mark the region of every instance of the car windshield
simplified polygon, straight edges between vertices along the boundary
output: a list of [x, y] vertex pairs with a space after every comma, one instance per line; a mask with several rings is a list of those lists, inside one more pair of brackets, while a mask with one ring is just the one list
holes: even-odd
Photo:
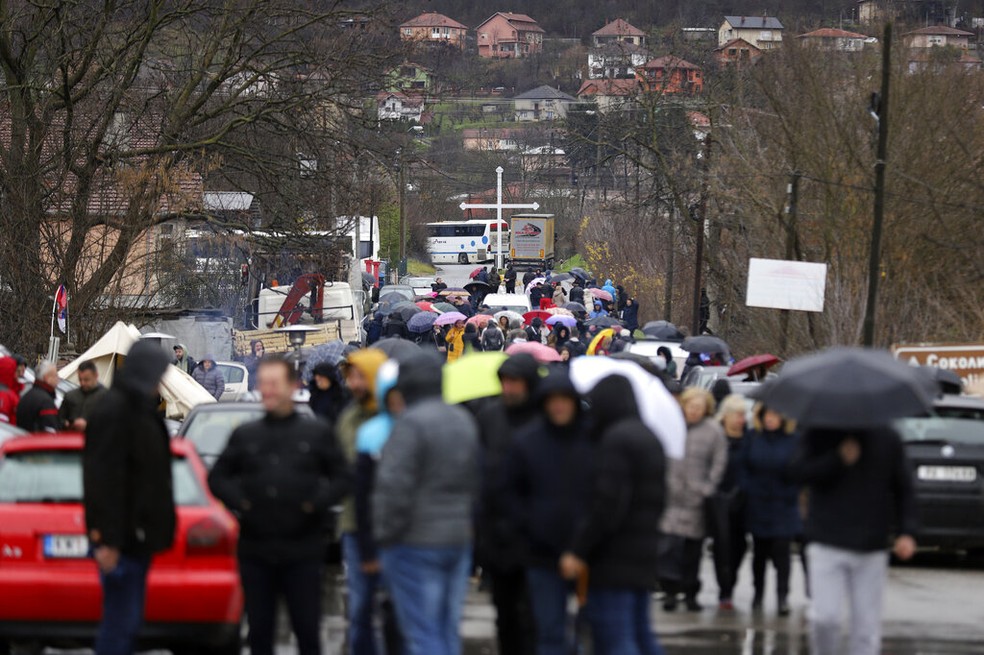
[[235, 404], [228, 404], [215, 411], [204, 411], [194, 414], [184, 426], [184, 437], [192, 442], [200, 454], [204, 457], [221, 455], [233, 431], [242, 424], [258, 420], [264, 416], [264, 410], [260, 407], [240, 407]]
[[218, 364], [217, 367], [223, 376], [224, 380], [226, 384], [234, 384], [243, 383], [246, 373], [244, 369], [237, 366]]
[[923, 442], [948, 442], [975, 445], [984, 445], [984, 421], [979, 418], [967, 418], [944, 416], [932, 416], [928, 417], [905, 418], [896, 422], [896, 426], [904, 441], [912, 443]]
[[[82, 453], [78, 451], [55, 450], [10, 453], [0, 461], [0, 503], [81, 503], [83, 498], [82, 475]], [[175, 503], [180, 506], [202, 506], [207, 504], [207, 499], [189, 462], [182, 457], [172, 457], [173, 490]]]

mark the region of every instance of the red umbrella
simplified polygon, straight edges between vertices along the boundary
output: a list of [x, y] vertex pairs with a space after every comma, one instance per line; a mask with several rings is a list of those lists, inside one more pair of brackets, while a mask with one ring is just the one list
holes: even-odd
[[420, 301], [416, 303], [416, 306], [425, 311], [435, 311], [431, 302], [425, 301]]
[[509, 346], [505, 351], [507, 355], [528, 354], [532, 356], [540, 363], [549, 363], [562, 361], [560, 354], [552, 348], [544, 344], [537, 342], [516, 342]]
[[540, 318], [544, 322], [550, 318], [551, 318], [552, 314], [544, 310], [534, 310], [523, 314], [524, 321], [526, 325], [530, 325], [535, 318]]
[[483, 269], [483, 267], [480, 267], [475, 269], [469, 274], [469, 278], [474, 280]]
[[608, 302], [612, 302], [613, 298], [610, 293], [602, 289], [594, 289], [594, 288], [589, 291], [595, 299], [599, 299]]
[[781, 362], [781, 359], [771, 354], [760, 354], [745, 358], [733, 365], [728, 371], [728, 376], [740, 375], [761, 367], [767, 369]]
[[471, 317], [467, 320], [467, 324], [471, 324], [475, 325], [480, 328], [484, 328], [493, 318], [492, 316], [485, 314], [478, 314]]

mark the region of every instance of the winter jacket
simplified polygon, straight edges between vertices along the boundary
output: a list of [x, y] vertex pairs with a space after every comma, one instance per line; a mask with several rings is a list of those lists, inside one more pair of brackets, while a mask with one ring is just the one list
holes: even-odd
[[520, 407], [507, 407], [500, 397], [490, 401], [479, 410], [476, 417], [479, 426], [482, 457], [482, 490], [477, 515], [478, 535], [477, 553], [480, 564], [485, 568], [501, 572], [517, 571], [523, 566], [523, 545], [512, 523], [506, 495], [508, 489], [507, 462], [514, 445], [517, 434], [537, 418], [537, 386], [540, 380], [539, 365], [533, 357], [527, 354], [510, 356], [499, 368], [499, 376], [526, 380], [530, 398]]
[[409, 333], [406, 324], [402, 319], [395, 315], [391, 315], [386, 321], [383, 331], [384, 338], [391, 338], [395, 337], [404, 339], [409, 338]]
[[563, 288], [559, 284], [554, 291], [552, 295], [552, 299], [554, 303], [557, 307], [563, 307], [567, 302], [567, 296]]
[[[363, 402], [354, 401], [342, 412], [335, 426], [335, 434], [338, 444], [352, 469], [357, 465], [357, 432], [362, 425], [377, 414], [378, 408], [376, 397], [376, 378], [379, 369], [388, 358], [382, 351], [370, 348], [353, 352], [348, 357], [344, 366], [357, 367], [369, 383], [369, 395]], [[339, 523], [340, 534], [356, 533], [357, 527], [355, 500], [353, 496], [345, 500]]]
[[382, 338], [383, 330], [383, 317], [381, 314], [377, 313], [368, 324], [366, 341], [367, 346], [371, 346]]
[[262, 356], [255, 355], [255, 346], [263, 342], [259, 340], [250, 340], [250, 353], [244, 357], [243, 361], [248, 373], [248, 390], [252, 391], [255, 389], [257, 373]]
[[[221, 399], [225, 389], [225, 380], [215, 364], [214, 358], [209, 355], [204, 358], [199, 366], [194, 371], [192, 377], [211, 395], [217, 400]], [[212, 364], [212, 368], [206, 371], [204, 363], [211, 360]]]
[[275, 563], [321, 558], [324, 552], [325, 534], [332, 509], [351, 489], [351, 472], [326, 422], [302, 416], [295, 412], [285, 417], [267, 415], [261, 420], [240, 426], [232, 434], [225, 449], [216, 462], [209, 476], [209, 484], [213, 493], [237, 514], [241, 529], [239, 544], [239, 555]]
[[16, 425], [30, 432], [58, 432], [61, 428], [58, 418], [58, 410], [55, 403], [56, 391], [40, 380], [36, 380], [33, 386], [22, 397], [17, 405], [16, 414]]
[[642, 421], [631, 385], [625, 377], [611, 376], [600, 381], [589, 394], [595, 426], [593, 438], [598, 439], [597, 468], [590, 511], [574, 542], [573, 552], [588, 564], [591, 587], [649, 590], [656, 584], [659, 524], [664, 508], [666, 492], [666, 461], [660, 441]]
[[799, 451], [789, 468], [792, 478], [807, 485], [809, 490], [809, 507], [805, 534], [808, 541], [859, 552], [873, 552], [886, 549], [892, 532], [903, 535], [916, 536], [919, 530], [911, 468], [900, 437], [893, 429], [886, 427], [856, 434], [861, 446], [861, 457], [853, 467], [843, 464], [838, 451], [841, 442], [850, 435], [842, 432], [814, 430], [803, 435]]
[[373, 534], [372, 497], [375, 487], [376, 470], [384, 447], [391, 434], [395, 418], [388, 412], [386, 405], [387, 394], [395, 387], [399, 368], [397, 364], [387, 362], [379, 371], [376, 382], [376, 397], [380, 410], [378, 414], [364, 423], [358, 430], [356, 445], [355, 489], [354, 490], [357, 530], [356, 537], [362, 563], [378, 561], [378, 548]]
[[627, 303], [622, 312], [622, 320], [629, 331], [633, 332], [639, 328], [639, 321], [638, 317], [639, 307], [637, 302], [633, 300], [631, 305]]
[[464, 408], [447, 404], [441, 399], [442, 375], [440, 359], [425, 354], [402, 363], [396, 385], [407, 404], [407, 409], [396, 419], [389, 439], [386, 443], [376, 474], [376, 486], [372, 497], [374, 534], [380, 546], [405, 545], [420, 547], [454, 547], [470, 545], [473, 538], [472, 514], [479, 492], [479, 437], [475, 421]]
[[11, 357], [0, 357], [0, 422], [15, 424], [17, 419], [17, 408], [20, 401], [19, 388], [20, 386], [16, 377], [17, 361]]
[[742, 469], [744, 464], [743, 459], [743, 454], [744, 446], [747, 442], [750, 431], [746, 429], [744, 435], [740, 438], [731, 438], [726, 435], [725, 436], [728, 447], [728, 460], [725, 472], [718, 487], [719, 492], [725, 494], [730, 494], [734, 493], [740, 489]]
[[87, 423], [83, 456], [84, 509], [88, 535], [93, 544], [119, 548], [123, 553], [138, 556], [152, 555], [170, 549], [174, 539], [176, 516], [172, 487], [172, 458], [168, 433], [157, 411], [157, 388], [168, 365], [168, 359], [157, 345], [144, 341], [135, 343], [116, 376], [112, 387], [93, 410]]
[[445, 337], [445, 341], [448, 349], [447, 356], [447, 362], [450, 363], [455, 361], [461, 357], [464, 353], [464, 328], [452, 326], [448, 331]]
[[613, 302], [617, 307], [618, 299], [618, 292], [611, 279], [607, 279], [605, 283], [602, 287], [602, 290], [606, 291], [612, 296]]
[[803, 531], [799, 508], [799, 498], [800, 486], [790, 480], [788, 473], [789, 465], [798, 450], [800, 438], [795, 434], [788, 434], [782, 430], [774, 432], [754, 431], [746, 436], [741, 453], [740, 481], [745, 497], [746, 527], [754, 537], [791, 539]]
[[574, 302], [584, 304], [584, 291], [582, 287], [578, 285], [571, 288], [569, 295], [569, 302]]
[[504, 350], [505, 344], [505, 337], [499, 327], [494, 322], [490, 322], [486, 328], [482, 336], [482, 349], [485, 351], [500, 351]]
[[603, 308], [601, 304], [595, 304], [593, 311], [589, 312], [588, 316], [590, 320], [591, 319], [606, 317], [610, 314]]
[[543, 289], [539, 284], [530, 290], [529, 294], [531, 307], [534, 309], [538, 309], [540, 305], [540, 301], [543, 297], [544, 294]]
[[[507, 499], [515, 528], [524, 544], [527, 565], [555, 570], [562, 554], [572, 550], [577, 529], [587, 515], [592, 495], [591, 483], [595, 470], [597, 455], [589, 434], [587, 417], [581, 413], [571, 426], [555, 427], [541, 414], [515, 437], [508, 465]], [[565, 371], [554, 371], [540, 382], [538, 394], [541, 400], [554, 393], [577, 395]]]
[[463, 352], [474, 352], [483, 350], [480, 338], [478, 333], [477, 326], [468, 323], [462, 336], [465, 347]]
[[693, 539], [703, 539], [706, 533], [704, 501], [715, 493], [725, 472], [728, 455], [728, 445], [721, 426], [709, 418], [688, 427], [684, 460], [669, 460], [667, 483], [668, 496], [666, 509], [660, 527], [665, 533]]
[[171, 363], [183, 371], [184, 371], [190, 375], [195, 371], [198, 365], [189, 355], [187, 347], [183, 344], [176, 344], [175, 348], [180, 348], [185, 352], [184, 356], [180, 359], [175, 358]]
[[60, 426], [70, 426], [79, 418], [88, 421], [94, 408], [105, 394], [107, 390], [102, 384], [98, 384], [94, 389], [87, 391], [80, 387], [72, 390], [64, 395], [58, 416]]
[[529, 270], [523, 275], [522, 281], [524, 288], [528, 287], [531, 282], [536, 279], [536, 275], [534, 271]]
[[317, 387], [316, 381], [312, 379], [308, 386], [310, 394], [309, 406], [315, 415], [324, 419], [334, 427], [339, 417], [349, 403], [350, 399], [338, 367], [325, 362], [316, 366], [312, 374], [326, 377], [332, 382], [329, 390], [322, 390]]

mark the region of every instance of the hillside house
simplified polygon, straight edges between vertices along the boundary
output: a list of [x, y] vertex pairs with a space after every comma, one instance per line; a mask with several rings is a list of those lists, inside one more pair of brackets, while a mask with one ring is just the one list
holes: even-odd
[[592, 35], [592, 45], [597, 48], [612, 44], [625, 44], [644, 48], [646, 45], [646, 33], [630, 24], [622, 18], [618, 18], [596, 31]]
[[734, 39], [715, 49], [713, 55], [715, 60], [719, 66], [731, 66], [740, 69], [750, 65], [754, 65], [762, 56], [764, 53], [761, 49], [743, 39]]
[[445, 45], [460, 49], [465, 47], [468, 28], [464, 25], [442, 14], [434, 12], [427, 12], [399, 25], [400, 37], [402, 42]]
[[376, 95], [377, 118], [381, 121], [386, 120], [404, 120], [419, 123], [423, 115], [424, 105], [423, 96], [411, 96], [399, 91], [383, 91]]
[[643, 47], [627, 43], [611, 43], [590, 50], [588, 54], [588, 79], [621, 79], [634, 77], [635, 69], [645, 64], [649, 58], [649, 52]]
[[421, 94], [432, 90], [434, 77], [432, 73], [428, 68], [412, 62], [406, 62], [389, 70], [386, 75], [386, 89], [410, 93]]
[[824, 28], [800, 35], [797, 37], [803, 44], [823, 50], [841, 52], [862, 52], [869, 37], [863, 34], [832, 28]]
[[562, 120], [566, 118], [569, 107], [577, 101], [574, 97], [550, 86], [544, 85], [518, 95], [514, 99], [515, 120], [523, 122], [532, 121], [545, 121]]
[[784, 27], [778, 18], [766, 16], [725, 16], [724, 20], [718, 31], [718, 44], [721, 46], [735, 39], [742, 39], [753, 44], [761, 50], [766, 51], [780, 47], [782, 42]]
[[953, 28], [939, 25], [919, 29], [903, 34], [903, 42], [907, 48], [916, 49], [925, 49], [937, 47], [950, 48], [961, 50], [968, 50], [970, 46], [970, 39], [975, 36], [974, 33]]
[[703, 91], [703, 77], [700, 67], [675, 56], [669, 55], [654, 59], [636, 70], [637, 77], [643, 89], [651, 93], [698, 95]]
[[634, 79], [614, 79], [586, 80], [582, 85], [577, 94], [578, 99], [585, 102], [595, 102], [599, 112], [604, 113], [615, 111], [631, 109], [636, 105], [635, 101], [641, 90], [639, 80]]
[[476, 28], [478, 49], [479, 56], [485, 58], [522, 58], [540, 54], [543, 48], [543, 37], [545, 32], [534, 19], [524, 14], [497, 12]]
[[463, 148], [467, 151], [498, 152], [509, 152], [518, 150], [519, 139], [524, 135], [524, 131], [513, 128], [474, 128], [462, 130]]

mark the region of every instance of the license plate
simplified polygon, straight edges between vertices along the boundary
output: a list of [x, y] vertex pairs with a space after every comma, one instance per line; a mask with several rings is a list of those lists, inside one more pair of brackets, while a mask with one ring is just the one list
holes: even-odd
[[87, 537], [83, 535], [45, 535], [43, 539], [43, 549], [45, 558], [70, 559], [82, 559], [88, 557], [89, 549], [89, 545]]
[[939, 466], [919, 466], [917, 470], [917, 476], [920, 481], [941, 482], [961, 482], [965, 483], [977, 481], [977, 469], [973, 467]]

